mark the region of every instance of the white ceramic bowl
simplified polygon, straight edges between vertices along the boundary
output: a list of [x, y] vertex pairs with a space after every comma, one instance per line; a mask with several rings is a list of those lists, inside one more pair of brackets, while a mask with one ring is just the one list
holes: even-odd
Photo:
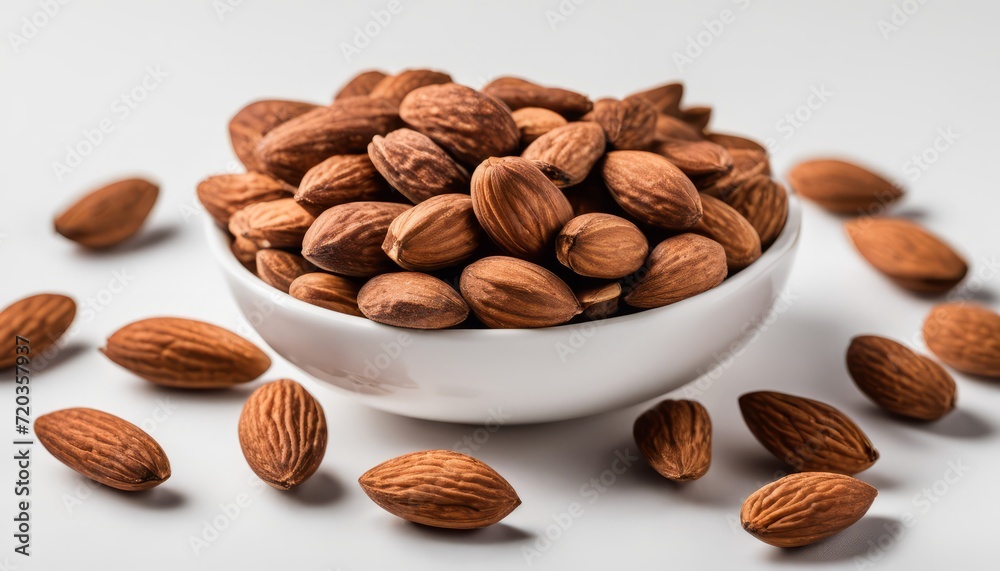
[[554, 421], [589, 415], [632, 405], [678, 388], [709, 369], [713, 356], [750, 331], [753, 321], [768, 310], [789, 276], [799, 239], [801, 214], [797, 199], [790, 195], [788, 220], [781, 235], [758, 261], [710, 291], [669, 306], [605, 320], [540, 329], [494, 330], [414, 330], [397, 328], [313, 306], [270, 287], [248, 271], [231, 255], [226, 234], [206, 217], [208, 242], [245, 317], [274, 351], [316, 379], [369, 406], [402, 415], [425, 419], [477, 424], [501, 421], [508, 424]]

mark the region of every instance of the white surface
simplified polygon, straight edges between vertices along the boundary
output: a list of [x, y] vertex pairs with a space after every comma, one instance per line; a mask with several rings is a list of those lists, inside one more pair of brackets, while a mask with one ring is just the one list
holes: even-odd
[[[583, 512], [533, 563], [533, 568], [852, 568], [881, 540], [868, 569], [988, 568], [995, 558], [1000, 386], [959, 376], [959, 409], [937, 425], [910, 425], [881, 415], [846, 377], [842, 356], [853, 334], [878, 333], [920, 344], [918, 328], [933, 302], [901, 292], [866, 266], [841, 234], [840, 221], [806, 204], [802, 247], [790, 282], [791, 304], [713, 380], [679, 394], [701, 399], [715, 420], [714, 464], [705, 479], [680, 487], [660, 480], [640, 463], [627, 469], [602, 493], [589, 482], [611, 468], [617, 450], [634, 452], [630, 424], [643, 407], [566, 423], [477, 432], [474, 427], [410, 420], [370, 410], [318, 388], [332, 432], [327, 456], [316, 478], [301, 491], [285, 495], [258, 485], [242, 458], [234, 428], [247, 389], [209, 395], [162, 391], [110, 364], [96, 350], [106, 336], [126, 322], [157, 314], [193, 316], [248, 333], [206, 247], [192, 193], [198, 179], [230, 167], [224, 123], [243, 102], [269, 96], [325, 101], [339, 84], [361, 67], [438, 66], [473, 86], [498, 73], [515, 73], [599, 95], [620, 95], [679, 75], [688, 85], [689, 101], [715, 104], [717, 129], [776, 139], [775, 170], [782, 174], [797, 157], [831, 152], [861, 159], [906, 182], [910, 195], [894, 211], [913, 216], [954, 243], [982, 275], [996, 275], [1000, 254], [995, 134], [1000, 122], [996, 101], [1000, 6], [986, 2], [928, 2], [885, 40], [876, 22], [892, 17], [891, 1], [626, 3], [590, 0], [552, 30], [545, 16], [561, 2], [409, 2], [350, 64], [338, 48], [387, 3], [277, 2], [246, 0], [220, 20], [211, 1], [71, 2], [19, 51], [0, 46], [4, 75], [0, 181], [0, 292], [5, 302], [41, 290], [65, 291], [81, 302], [96, 296], [99, 312], [81, 313], [78, 329], [54, 364], [34, 376], [33, 415], [68, 406], [94, 406], [148, 426], [172, 459], [173, 477], [153, 493], [132, 496], [97, 488], [69, 511], [64, 502], [84, 481], [36, 446], [32, 478], [33, 556], [28, 560], [11, 552], [14, 465], [8, 454], [0, 466], [4, 487], [3, 559], [21, 569], [353, 569], [523, 568], [523, 547], [532, 547], [556, 515], [580, 502]], [[857, 419], [883, 455], [862, 477], [881, 491], [866, 519], [844, 534], [813, 547], [787, 552], [770, 548], [731, 525], [745, 496], [781, 469], [744, 429], [735, 400], [742, 392], [763, 388], [785, 390], [831, 402]], [[472, 534], [443, 533], [404, 524], [373, 505], [354, 483], [361, 472], [390, 457], [417, 449], [462, 447], [463, 438], [487, 439], [473, 452], [512, 482], [525, 502], [498, 527]], [[160, 180], [164, 192], [143, 235], [128, 247], [104, 254], [86, 254], [50, 231], [52, 213], [82, 191], [102, 181], [138, 171]], [[50, 164], [106, 117], [115, 129], [74, 172], [57, 181]], [[671, 58], [726, 7], [736, 18], [680, 73]], [[251, 502], [197, 557], [187, 542], [241, 493]], [[949, 128], [961, 136], [917, 181], [909, 179], [907, 162]], [[147, 66], [158, 66], [169, 75], [124, 119], [115, 98], [142, 80]], [[782, 118], [808, 102], [812, 87], [833, 93], [788, 140]], [[14, 0], [0, 4], [5, 39], [39, 8], [35, 0]], [[1000, 279], [972, 280], [960, 293], [1000, 309]], [[102, 293], [118, 270], [133, 276], [122, 292]], [[949, 462], [962, 462], [969, 470], [947, 485]], [[896, 540], [883, 526], [915, 517]], [[292, 374], [293, 368], [278, 361], [266, 378]], [[13, 385], [7, 382], [6, 410], [13, 417]], [[935, 501], [914, 499], [926, 489]]]

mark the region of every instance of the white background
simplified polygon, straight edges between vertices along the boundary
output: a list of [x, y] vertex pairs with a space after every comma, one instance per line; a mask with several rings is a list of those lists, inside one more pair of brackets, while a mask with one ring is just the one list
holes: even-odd
[[[878, 24], [893, 17], [893, 2], [864, 0], [816, 3], [774, 0], [634, 3], [590, 0], [559, 21], [560, 2], [401, 2], [402, 10], [349, 62], [341, 50], [386, 2], [288, 2], [244, 0], [226, 13], [210, 0], [69, 2], [25, 43], [10, 44], [41, 3], [18, 0], [0, 6], [3, 123], [0, 129], [0, 306], [37, 291], [63, 291], [82, 303], [93, 297], [100, 311], [83, 315], [59, 356], [33, 379], [33, 415], [71, 406], [94, 406], [148, 427], [169, 454], [174, 476], [149, 494], [125, 494], [91, 485], [36, 446], [32, 474], [32, 557], [13, 555], [14, 461], [0, 460], [2, 562], [20, 569], [338, 569], [523, 568], [526, 549], [543, 548], [530, 562], [534, 568], [858, 568], [987, 567], [996, 558], [1000, 385], [957, 375], [960, 407], [938, 424], [909, 424], [883, 415], [851, 384], [842, 361], [850, 337], [873, 332], [922, 346], [918, 328], [933, 302], [898, 290], [867, 266], [846, 242], [839, 219], [806, 204], [801, 251], [789, 286], [792, 303], [713, 380], [694, 396], [707, 406], [715, 422], [713, 467], [704, 479], [679, 487], [661, 479], [640, 461], [599, 494], [581, 488], [611, 466], [617, 451], [635, 453], [630, 426], [642, 407], [553, 425], [501, 428], [474, 452], [513, 483], [524, 503], [499, 526], [473, 533], [448, 533], [406, 524], [373, 505], [354, 482], [362, 472], [385, 459], [417, 449], [453, 447], [477, 428], [404, 419], [371, 411], [309, 383], [327, 411], [331, 442], [320, 472], [299, 491], [284, 494], [261, 486], [244, 463], [235, 431], [238, 414], [251, 386], [216, 395], [159, 390], [107, 361], [96, 350], [110, 333], [128, 322], [157, 314], [201, 318], [250, 335], [205, 247], [193, 190], [200, 178], [232, 168], [225, 126], [231, 114], [252, 98], [279, 97], [325, 102], [342, 82], [363, 68], [435, 67], [474, 87], [499, 74], [516, 74], [598, 95], [620, 95], [677, 77], [686, 81], [689, 102], [713, 104], [715, 128], [775, 140], [774, 168], [781, 175], [799, 158], [820, 154], [844, 155], [873, 166], [905, 185], [908, 197], [893, 210], [943, 235], [966, 256], [976, 274], [956, 295], [1000, 308], [996, 135], [1000, 5], [987, 2], [927, 2], [886, 36]], [[811, 547], [785, 552], [762, 544], [732, 525], [744, 497], [784, 468], [755, 442], [739, 418], [737, 395], [758, 388], [785, 390], [833, 403], [859, 421], [883, 455], [862, 477], [881, 491], [868, 516], [846, 533]], [[53, 214], [82, 192], [108, 180], [135, 173], [159, 180], [163, 193], [141, 237], [110, 253], [86, 253], [50, 230]], [[114, 129], [76, 168], [59, 178], [52, 165], [106, 117]], [[252, 500], [209, 545], [196, 553], [189, 540], [244, 492]], [[727, 9], [733, 16], [687, 65], [677, 66], [674, 56]], [[167, 74], [125, 118], [117, 99], [142, 81], [148, 66]], [[908, 163], [948, 130], [959, 136], [924, 171]], [[583, 514], [546, 547], [546, 527], [574, 501], [583, 504]], [[305, 377], [278, 358], [265, 379]], [[102, 293], [118, 271], [130, 279], [119, 294]], [[13, 423], [13, 385], [1, 384], [7, 420]], [[809, 119], [794, 127], [782, 118], [797, 111]], [[829, 93], [807, 108], [813, 88]], [[949, 462], [968, 467], [955, 480]], [[924, 489], [934, 500], [914, 500]], [[912, 12], [917, 2], [896, 1]]]

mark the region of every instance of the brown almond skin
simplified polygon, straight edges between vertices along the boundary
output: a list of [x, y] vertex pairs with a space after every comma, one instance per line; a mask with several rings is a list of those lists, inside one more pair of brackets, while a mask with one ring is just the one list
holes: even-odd
[[280, 490], [288, 490], [301, 484], [310, 478], [319, 467], [326, 451], [328, 434], [324, 412], [319, 402], [300, 384], [289, 379], [280, 379], [257, 388], [245, 402], [238, 422], [238, 434], [243, 454], [254, 473], [270, 486]]
[[469, 307], [463, 299], [453, 288], [443, 281], [430, 275], [418, 272], [394, 272], [377, 276], [368, 281], [361, 289], [358, 295], [358, 305], [362, 313], [370, 320], [393, 326], [420, 329], [442, 329], [461, 324], [468, 317]]
[[292, 297], [323, 308], [354, 316], [363, 316], [357, 304], [357, 296], [361, 286], [350, 279], [325, 273], [314, 272], [302, 275], [296, 278], [289, 286], [289, 293]]
[[265, 353], [245, 339], [216, 325], [189, 319], [164, 317], [139, 320], [124, 326], [109, 337], [101, 352], [112, 361], [144, 379], [159, 385], [189, 389], [219, 389], [254, 380], [270, 367], [271, 361]]
[[482, 91], [504, 102], [510, 109], [515, 110], [528, 107], [532, 107], [548, 109], [565, 116], [579, 116], [588, 112], [594, 107], [588, 96], [561, 88], [545, 87], [523, 79], [512, 77], [501, 77], [492, 81], [483, 87]]
[[609, 147], [620, 150], [642, 150], [648, 148], [653, 142], [656, 131], [657, 114], [643, 99], [616, 100], [607, 98], [596, 101], [593, 110], [588, 119], [596, 122], [603, 128]]
[[266, 167], [257, 154], [257, 147], [262, 138], [279, 125], [319, 107], [314, 104], [296, 101], [280, 100], [261, 100], [252, 102], [241, 109], [231, 120], [228, 128], [232, 147], [237, 157], [248, 171], [264, 172]]
[[368, 95], [372, 97], [385, 99], [398, 106], [408, 93], [425, 86], [451, 83], [452, 79], [449, 74], [427, 69], [409, 69], [396, 74], [385, 77], [376, 84]]
[[676, 117], [661, 113], [656, 116], [656, 121], [654, 131], [654, 141], [658, 142], [681, 141], [699, 141], [704, 139], [704, 135], [698, 130], [682, 120]]
[[760, 239], [756, 230], [742, 215], [723, 201], [708, 195], [700, 195], [704, 214], [691, 231], [708, 237], [721, 244], [726, 253], [729, 274], [733, 274], [757, 260], [762, 254]]
[[673, 115], [677, 115], [680, 111], [680, 105], [684, 92], [684, 87], [682, 83], [677, 82], [673, 82], [653, 87], [630, 95], [627, 99], [638, 98], [642, 99], [647, 103], [658, 113]]
[[852, 475], [871, 467], [880, 456], [864, 432], [845, 414], [831, 406], [814, 400], [772, 391], [757, 391], [742, 395], [739, 400], [740, 408], [747, 426], [761, 444], [776, 457], [799, 471], [820, 471]]
[[597, 162], [603, 156], [605, 149], [605, 138], [603, 130], [598, 124], [589, 122], [573, 122], [561, 127], [553, 129], [540, 137], [525, 149], [521, 156], [528, 160], [539, 160], [554, 166], [566, 174], [566, 179], [555, 185], [561, 188], [576, 185], [583, 181]]
[[512, 117], [520, 132], [520, 143], [522, 147], [526, 147], [546, 133], [556, 128], [566, 125], [568, 121], [561, 115], [552, 110], [535, 107], [525, 107], [512, 111]]
[[78, 200], [57, 216], [54, 221], [55, 230], [63, 236], [88, 248], [98, 249], [110, 247], [119, 244], [133, 235], [140, 229], [156, 202], [160, 190], [156, 185], [146, 180], [137, 178], [128, 178], [111, 183], [88, 193]]
[[264, 173], [254, 172], [233, 174], [224, 174], [211, 176], [200, 182], [197, 187], [197, 195], [202, 205], [219, 225], [227, 227], [231, 216], [237, 211], [255, 203], [264, 202], [290, 197], [295, 192], [295, 188]]
[[460, 280], [460, 293], [477, 317], [490, 328], [534, 328], [558, 325], [567, 322], [582, 311], [582, 307], [571, 289], [552, 272], [536, 264], [515, 258], [503, 256], [491, 256], [472, 263], [463, 270]]
[[640, 452], [651, 466], [665, 478], [675, 481], [688, 481], [700, 478], [708, 472], [711, 461], [712, 424], [707, 410], [698, 402], [687, 400], [671, 400], [667, 399], [643, 413], [634, 423], [633, 435]]
[[486, 464], [467, 455], [447, 450], [428, 450], [404, 455], [387, 461], [369, 470], [359, 478], [359, 485], [375, 503], [393, 515], [418, 524], [451, 529], [469, 529], [485, 527], [499, 522], [517, 507], [521, 502], [516, 492], [506, 480]]
[[743, 528], [754, 537], [772, 546], [787, 548], [804, 546], [824, 539], [842, 531], [861, 519], [870, 507], [878, 493], [872, 486], [849, 476], [824, 472], [807, 472], [786, 476], [759, 489], [747, 498], [742, 507], [740, 517]]
[[262, 163], [262, 170], [297, 187], [307, 171], [329, 157], [336, 155], [365, 153], [368, 145], [373, 136], [387, 133], [399, 127], [400, 121], [396, 107], [387, 100], [370, 97], [352, 97], [338, 101], [327, 107], [316, 108], [277, 126], [259, 141], [256, 151]]
[[918, 420], [931, 421], [941, 418], [956, 406], [956, 384], [946, 370], [931, 359], [921, 355], [894, 341], [881, 337], [868, 335], [855, 337], [847, 350], [846, 360], [849, 373], [860, 390], [882, 408], [900, 416]]
[[560, 263], [582, 276], [610, 279], [621, 278], [633, 273], [643, 266], [648, 253], [648, 242], [640, 229], [627, 220], [610, 214], [594, 213], [576, 217], [569, 221], [556, 238], [556, 255]]
[[733, 167], [733, 159], [724, 147], [708, 141], [669, 141], [658, 144], [655, 148], [656, 152], [666, 158], [688, 176], [692, 177], [723, 174], [729, 172]]
[[627, 212], [643, 223], [662, 228], [674, 230], [683, 230], [694, 226], [702, 216], [702, 206], [698, 192], [688, 177], [664, 157], [646, 151], [612, 151], [606, 155], [601, 171], [605, 182], [615, 201]]
[[30, 360], [56, 343], [69, 328], [76, 314], [76, 305], [73, 299], [61, 294], [41, 293], [22, 298], [0, 311], [0, 339], [8, 340], [0, 350], [0, 370], [14, 366], [19, 355], [16, 351], [16, 337], [19, 336], [29, 342], [30, 353], [25, 355]]
[[903, 195], [903, 191], [884, 178], [856, 164], [836, 159], [815, 159], [798, 163], [787, 175], [788, 182], [797, 193], [821, 206], [830, 212], [845, 214], [874, 214], [900, 199]]
[[411, 207], [403, 204], [380, 202], [353, 202], [332, 207], [319, 216], [305, 234], [302, 244], [302, 255], [319, 268], [345, 276], [358, 277], [369, 277], [392, 270], [397, 267], [381, 248], [391, 222], [397, 217]]
[[479, 224], [498, 246], [511, 255], [525, 259], [540, 260], [551, 254], [551, 249], [557, 234], [572, 217], [572, 208], [562, 192], [536, 167], [521, 157], [488, 158], [474, 171], [471, 184], [472, 205]]
[[767, 154], [767, 149], [760, 143], [754, 140], [741, 136], [716, 132], [705, 133], [706, 139], [727, 149], [740, 149], [758, 151], [756, 152]]
[[374, 166], [391, 185], [414, 204], [418, 204], [432, 197], [443, 194], [468, 192], [470, 178], [467, 172], [427, 136], [406, 128], [393, 131], [384, 137], [376, 136], [368, 146], [368, 154]]
[[728, 151], [733, 160], [733, 169], [722, 175], [711, 175], [695, 177], [691, 180], [700, 192], [725, 200], [729, 193], [740, 187], [752, 178], [761, 175], [770, 175], [770, 166], [767, 154], [765, 152], [749, 149], [733, 148]]
[[415, 130], [427, 135], [460, 163], [468, 167], [473, 167], [490, 157], [516, 154], [519, 145], [520, 133], [508, 107], [498, 100], [467, 87], [451, 84], [425, 86], [410, 92], [403, 100], [399, 108], [400, 117]]
[[881, 218], [860, 218], [845, 222], [845, 229], [854, 246], [869, 263], [899, 286], [915, 292], [933, 294], [946, 292], [960, 283], [968, 272], [967, 263], [947, 243], [914, 223], [903, 219]]
[[287, 293], [292, 282], [301, 275], [317, 270], [313, 265], [299, 255], [282, 250], [270, 249], [257, 250], [255, 257], [255, 265], [256, 271], [261, 280], [269, 285]]
[[35, 420], [34, 431], [39, 440], [48, 451], [61, 462], [87, 478], [116, 489], [126, 491], [140, 491], [155, 487], [167, 480], [171, 474], [170, 464], [164, 451], [152, 437], [137, 426], [111, 414], [88, 408], [67, 408], [42, 415]]
[[963, 373], [992, 378], [1000, 378], [1000, 315], [985, 307], [969, 303], [948, 303], [935, 306], [925, 320], [922, 330], [923, 337], [929, 349], [945, 364]]
[[296, 202], [314, 216], [318, 216], [328, 208], [349, 202], [366, 201], [389, 201], [392, 191], [387, 181], [380, 175], [367, 154], [352, 154], [348, 155], [335, 155], [324, 160], [307, 171], [294, 195]]
[[255, 243], [240, 236], [235, 236], [230, 246], [231, 251], [236, 259], [249, 271], [256, 275], [257, 271], [256, 264], [256, 254], [260, 249]]
[[414, 271], [432, 271], [456, 265], [475, 253], [483, 238], [483, 232], [474, 214], [471, 196], [463, 194], [443, 194], [429, 199], [400, 214], [390, 224], [381, 249], [402, 268]]
[[652, 250], [646, 264], [646, 268], [637, 272], [633, 286], [624, 298], [625, 302], [636, 308], [655, 308], [678, 302], [713, 288], [720, 284], [727, 275], [726, 255], [722, 246], [711, 239], [696, 234], [686, 233], [663, 240]]
[[303, 208], [292, 198], [283, 198], [267, 202], [255, 203], [239, 211], [239, 218], [234, 214], [230, 221], [230, 231], [238, 230], [240, 236], [253, 242], [260, 248], [300, 248], [304, 236], [314, 220], [313, 215]]
[[711, 119], [713, 108], [706, 106], [695, 106], [680, 110], [678, 117], [696, 129], [702, 131], [706, 129]]
[[766, 175], [757, 175], [727, 194], [726, 203], [743, 216], [756, 230], [760, 239], [762, 250], [766, 250], [775, 241], [782, 231], [787, 220], [788, 208], [788, 195], [784, 187]]
[[608, 318], [618, 313], [619, 309], [619, 302], [623, 289], [618, 281], [582, 288], [573, 290], [583, 310], [582, 317], [592, 320]]
[[368, 70], [357, 74], [348, 81], [337, 93], [334, 98], [334, 101], [351, 97], [368, 96], [378, 83], [388, 76], [387, 74], [379, 70]]

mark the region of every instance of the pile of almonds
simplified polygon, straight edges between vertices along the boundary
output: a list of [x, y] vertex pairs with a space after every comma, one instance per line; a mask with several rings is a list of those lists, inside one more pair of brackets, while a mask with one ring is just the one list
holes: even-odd
[[352, 79], [327, 106], [280, 100], [255, 101], [238, 112], [228, 126], [233, 148], [248, 172], [211, 176], [198, 185], [198, 196], [208, 212], [232, 234], [232, 253], [263, 281], [308, 303], [394, 326], [429, 329], [460, 326], [502, 328], [545, 327], [667, 305], [704, 292], [755, 261], [781, 232], [787, 215], [786, 189], [771, 179], [767, 153], [761, 145], [746, 138], [706, 131], [710, 108], [681, 109], [683, 86], [674, 82], [621, 98], [592, 100], [582, 94], [510, 77], [497, 78], [478, 91], [452, 82], [448, 74], [416, 68], [392, 76], [369, 70]]

